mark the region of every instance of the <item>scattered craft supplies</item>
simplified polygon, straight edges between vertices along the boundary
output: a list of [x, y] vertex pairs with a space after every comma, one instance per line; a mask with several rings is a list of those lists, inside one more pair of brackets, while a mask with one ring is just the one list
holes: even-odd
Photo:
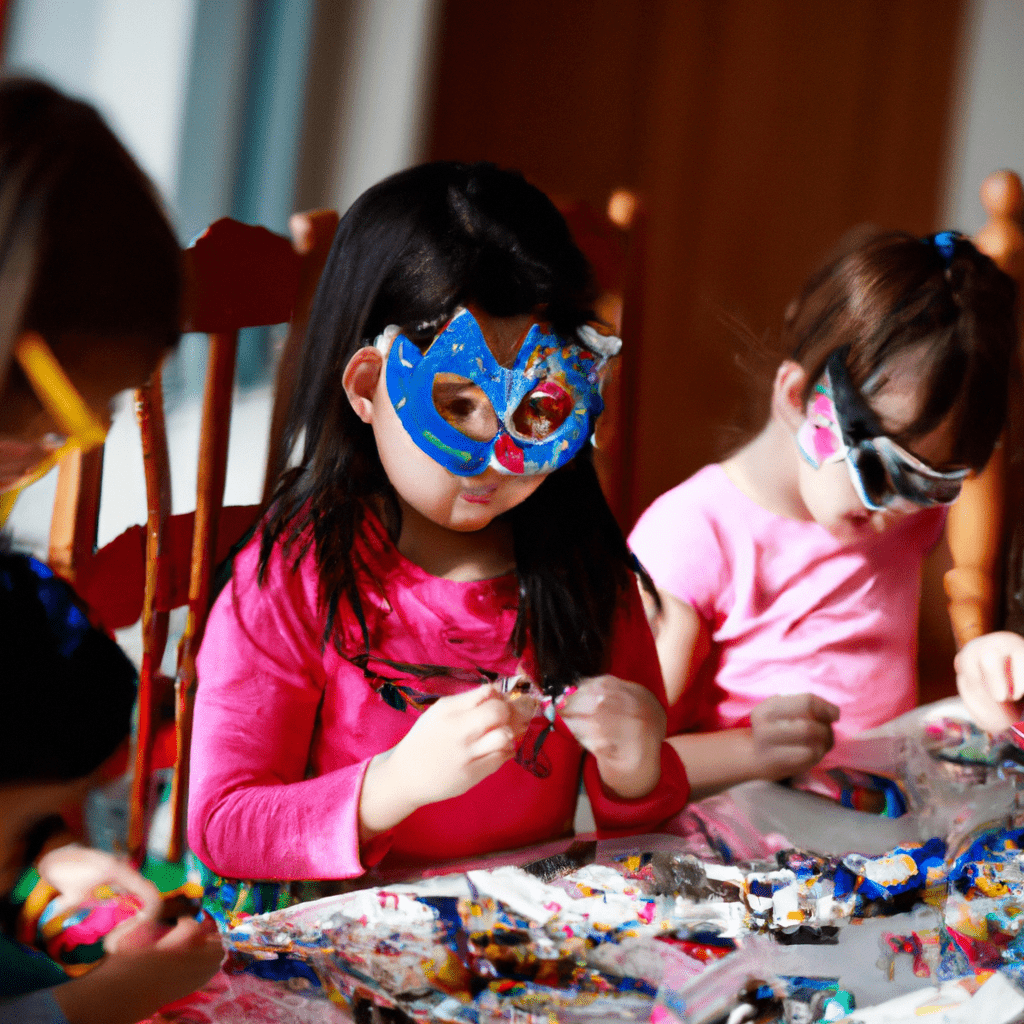
[[491, 1019], [623, 1020], [678, 1019], [693, 1023], [716, 1020], [743, 1000], [811, 1021], [810, 1010], [834, 1013], [850, 1005], [844, 974], [821, 977], [798, 970], [811, 946], [836, 944], [843, 932], [871, 921], [876, 970], [890, 974], [901, 958], [914, 975], [936, 985], [971, 977], [975, 989], [995, 971], [1012, 993], [1024, 977], [1024, 829], [987, 830], [951, 861], [941, 839], [900, 847], [882, 856], [821, 857], [798, 850], [781, 851], [770, 861], [726, 865], [701, 861], [689, 854], [665, 851], [631, 853], [606, 864], [574, 865], [544, 882], [526, 869], [506, 866], [357, 891], [233, 922], [226, 932], [230, 953], [227, 971], [260, 977], [290, 994], [352, 1006], [368, 1001], [422, 1021], [480, 1022]]
[[164, 1020], [317, 1024], [338, 1019], [339, 1007], [359, 1020], [438, 1021], [456, 1024], [627, 1021], [697, 1024], [745, 1020], [908, 1024], [924, 1017], [935, 1024], [1009, 1024], [1024, 1013], [1024, 824], [1020, 748], [946, 719], [926, 724], [922, 740], [899, 745], [904, 772], [899, 783], [923, 841], [901, 843], [878, 855], [854, 852], [825, 856], [778, 846], [776, 835], [757, 859], [736, 862], [730, 851], [754, 846], [738, 818], [717, 832], [713, 817], [702, 817], [690, 853], [680, 852], [687, 840], [640, 836], [633, 850], [622, 844], [578, 845], [523, 868], [487, 867], [355, 891], [255, 916], [225, 914], [222, 922], [229, 951], [227, 970], [177, 1018], [170, 1012]]

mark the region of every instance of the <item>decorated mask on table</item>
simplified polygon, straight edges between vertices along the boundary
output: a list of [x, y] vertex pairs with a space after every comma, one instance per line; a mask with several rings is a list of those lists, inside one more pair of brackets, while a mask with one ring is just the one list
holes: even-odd
[[[385, 355], [387, 390], [400, 420], [418, 447], [442, 466], [458, 476], [475, 476], [490, 466], [503, 473], [532, 475], [549, 472], [568, 463], [589, 439], [604, 404], [600, 394], [604, 367], [621, 346], [620, 340], [585, 324], [571, 337], [562, 337], [544, 322], [534, 322], [525, 333], [512, 366], [502, 367], [490, 349], [481, 324], [469, 309], [459, 308], [423, 352], [395, 326], [388, 327], [374, 342]], [[439, 386], [470, 388], [488, 410], [486, 436], [477, 429], [469, 433], [439, 400]]]

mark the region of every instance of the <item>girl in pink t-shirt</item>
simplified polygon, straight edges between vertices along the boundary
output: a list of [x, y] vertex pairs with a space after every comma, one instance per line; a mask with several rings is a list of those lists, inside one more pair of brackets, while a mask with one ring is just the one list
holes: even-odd
[[903, 234], [883, 234], [861, 241], [814, 275], [785, 315], [783, 337], [792, 353], [775, 372], [769, 420], [755, 437], [722, 463], [707, 467], [653, 503], [636, 525], [629, 542], [658, 587], [662, 607], [654, 614], [657, 643], [670, 700], [669, 740], [684, 762], [696, 797], [751, 778], [783, 779], [814, 766], [839, 737], [875, 726], [915, 706], [917, 619], [922, 558], [941, 536], [946, 506], [956, 498], [965, 475], [985, 465], [1003, 425], [1014, 332], [1014, 285], [969, 240], [951, 231], [919, 239]]
[[582, 772], [601, 832], [647, 831], [682, 808], [689, 793], [680, 761], [665, 739], [667, 702], [628, 547], [601, 493], [590, 456], [603, 368], [620, 344], [592, 323], [590, 270], [551, 201], [516, 174], [484, 164], [437, 163], [398, 173], [365, 192], [342, 219], [315, 300], [286, 437], [299, 448], [298, 464], [279, 480], [272, 507], [211, 612], [200, 657], [189, 802], [189, 844], [207, 866], [224, 877], [271, 880], [347, 878], [378, 864], [402, 866], [471, 857], [569, 834]]

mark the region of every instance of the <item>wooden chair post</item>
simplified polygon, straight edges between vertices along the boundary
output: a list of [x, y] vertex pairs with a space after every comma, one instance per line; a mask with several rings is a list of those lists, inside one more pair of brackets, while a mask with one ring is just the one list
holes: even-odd
[[168, 555], [167, 525], [171, 510], [171, 484], [168, 446], [162, 396], [162, 375], [158, 369], [148, 386], [136, 391], [136, 415], [141, 435], [147, 505], [145, 552], [145, 576], [142, 619], [142, 660], [139, 676], [139, 717], [129, 810], [128, 850], [133, 861], [140, 864], [144, 858], [148, 800], [156, 722], [155, 716], [142, 710], [158, 707], [167, 693], [168, 682], [160, 671], [168, 636], [169, 616], [161, 599], [168, 589], [170, 562]]
[[[947, 525], [947, 536], [954, 567], [945, 574], [944, 582], [949, 604], [949, 614], [958, 649], [973, 638], [998, 628], [1003, 582], [1003, 565], [1007, 527], [1007, 481], [1008, 467], [1006, 445], [1002, 442], [982, 472], [966, 481], [961, 494], [950, 510]], [[1024, 283], [1024, 195], [1019, 176], [1009, 171], [1000, 171], [987, 176], [979, 193], [990, 220], [974, 239], [978, 249], [993, 259], [999, 267], [1017, 279], [1019, 289]]]
[[178, 649], [178, 669], [175, 681], [175, 709], [177, 758], [171, 793], [172, 829], [168, 856], [173, 862], [180, 858], [183, 839], [182, 834], [188, 782], [192, 719], [197, 681], [196, 658], [202, 639], [210, 603], [210, 594], [221, 508], [223, 504], [229, 441], [231, 402], [236, 360], [238, 332], [214, 332], [210, 335], [209, 364], [201, 423], [196, 505], [191, 562], [187, 621]]
[[84, 453], [77, 450], [71, 452], [60, 462], [48, 548], [48, 564], [59, 574], [73, 583], [79, 569], [93, 554], [96, 544], [103, 462], [103, 448], [98, 448]]

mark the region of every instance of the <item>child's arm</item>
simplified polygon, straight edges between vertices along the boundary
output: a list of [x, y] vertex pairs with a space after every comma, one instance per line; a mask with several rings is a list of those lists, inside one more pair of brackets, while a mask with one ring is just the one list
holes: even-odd
[[[699, 799], [750, 779], [778, 780], [805, 771], [817, 763], [832, 746], [832, 724], [838, 719], [839, 710], [831, 703], [809, 693], [773, 695], [751, 711], [751, 726], [711, 732], [685, 732], [668, 738], [686, 768], [693, 799]], [[663, 611], [652, 623], [667, 692], [673, 705], [686, 698], [686, 693], [706, 655], [706, 646], [701, 643], [703, 626], [694, 608], [665, 591], [659, 591]]]
[[710, 732], [684, 733], [668, 738], [686, 767], [695, 800], [740, 783], [754, 779], [779, 780], [805, 771], [817, 764], [833, 745], [832, 724], [839, 718], [839, 708], [812, 693], [773, 695], [755, 707], [751, 714], [751, 726]]
[[[140, 948], [116, 948], [91, 972], [51, 989], [53, 997], [70, 1024], [131, 1024], [149, 1017], [166, 1004], [188, 995], [206, 983], [216, 972], [223, 957], [223, 951], [213, 920], [208, 918], [202, 922], [182, 918], [174, 928], [151, 945]], [[130, 934], [121, 940], [124, 947], [130, 946]]]
[[976, 723], [990, 732], [1001, 732], [1020, 719], [1023, 712], [1021, 702], [1024, 697], [1024, 637], [1009, 631], [999, 631], [978, 636], [966, 643], [956, 656], [954, 663], [958, 691]]
[[580, 681], [579, 689], [569, 695], [559, 710], [557, 728], [566, 728], [588, 753], [582, 770], [599, 835], [633, 834], [654, 829], [682, 809], [690, 793], [683, 765], [673, 749], [665, 742], [667, 701], [653, 638], [638, 588], [632, 585], [623, 594], [612, 626], [606, 674]]
[[582, 747], [594, 755], [603, 786], [621, 800], [634, 800], [645, 797], [653, 791], [661, 778], [661, 747], [666, 735], [666, 713], [656, 696], [644, 686], [612, 675], [604, 675], [582, 681], [579, 689], [567, 699], [559, 714]]

